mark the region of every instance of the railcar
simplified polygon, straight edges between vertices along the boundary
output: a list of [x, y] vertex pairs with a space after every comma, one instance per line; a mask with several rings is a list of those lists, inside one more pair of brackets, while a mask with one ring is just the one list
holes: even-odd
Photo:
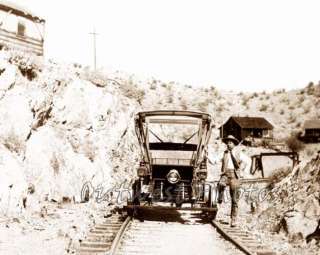
[[132, 186], [132, 194], [126, 207], [129, 214], [137, 215], [141, 212], [149, 209], [188, 210], [200, 210], [209, 216], [214, 218], [217, 210], [213, 197], [214, 191], [212, 186], [206, 181], [208, 176], [207, 165], [207, 150], [212, 128], [212, 120], [209, 114], [200, 112], [184, 111], [173, 111], [163, 110], [161, 111], [149, 111], [137, 113], [135, 117], [135, 128], [141, 151], [141, 160], [139, 165], [136, 170], [136, 179]]

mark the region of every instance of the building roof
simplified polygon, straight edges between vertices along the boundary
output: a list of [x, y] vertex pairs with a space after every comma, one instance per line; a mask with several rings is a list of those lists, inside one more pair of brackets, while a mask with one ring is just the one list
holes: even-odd
[[231, 119], [232, 119], [242, 128], [252, 128], [269, 129], [273, 129], [273, 125], [268, 122], [265, 118], [261, 117], [239, 117], [231, 116], [226, 123]]
[[11, 1], [6, 1], [0, 0], [0, 10], [7, 11], [5, 12], [10, 12], [18, 16], [20, 16], [36, 22], [44, 23], [45, 21], [45, 20], [37, 15], [26, 8], [15, 3], [9, 2]]
[[304, 129], [320, 129], [320, 119], [315, 119], [317, 120], [309, 120], [305, 121], [304, 125]]

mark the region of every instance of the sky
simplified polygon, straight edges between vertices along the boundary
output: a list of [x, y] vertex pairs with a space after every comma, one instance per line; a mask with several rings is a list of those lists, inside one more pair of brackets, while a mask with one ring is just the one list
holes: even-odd
[[165, 81], [175, 81], [196, 86], [214, 86], [223, 90], [246, 91], [268, 91], [283, 88], [287, 89], [302, 88], [312, 81], [317, 83], [320, 79], [320, 2], [316, 0], [198, 0], [97, 0], [84, 1], [80, 0], [56, 1], [32, 0], [11, 0], [28, 8], [46, 19], [45, 52], [47, 58], [93, 66], [93, 38], [91, 34], [94, 28], [98, 34], [96, 38], [97, 66], [109, 70], [119, 70], [134, 74], [142, 78], [154, 78]]

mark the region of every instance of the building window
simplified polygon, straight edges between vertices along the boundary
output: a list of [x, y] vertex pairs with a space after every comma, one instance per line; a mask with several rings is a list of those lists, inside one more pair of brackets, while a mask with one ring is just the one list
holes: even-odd
[[18, 23], [17, 35], [21, 36], [25, 36], [25, 31], [26, 29], [25, 24], [20, 21]]

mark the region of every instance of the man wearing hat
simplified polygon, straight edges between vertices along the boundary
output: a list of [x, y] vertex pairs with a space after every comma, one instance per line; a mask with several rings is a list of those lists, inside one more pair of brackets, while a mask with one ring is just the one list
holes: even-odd
[[238, 212], [239, 192], [241, 179], [243, 176], [243, 172], [247, 165], [246, 160], [246, 156], [241, 152], [237, 152], [233, 149], [240, 143], [234, 136], [230, 135], [221, 140], [227, 145], [227, 150], [224, 151], [222, 159], [221, 176], [218, 186], [219, 194], [218, 203], [222, 203], [223, 193], [226, 186], [229, 186], [230, 193], [231, 199], [231, 227], [236, 227], [236, 220]]

